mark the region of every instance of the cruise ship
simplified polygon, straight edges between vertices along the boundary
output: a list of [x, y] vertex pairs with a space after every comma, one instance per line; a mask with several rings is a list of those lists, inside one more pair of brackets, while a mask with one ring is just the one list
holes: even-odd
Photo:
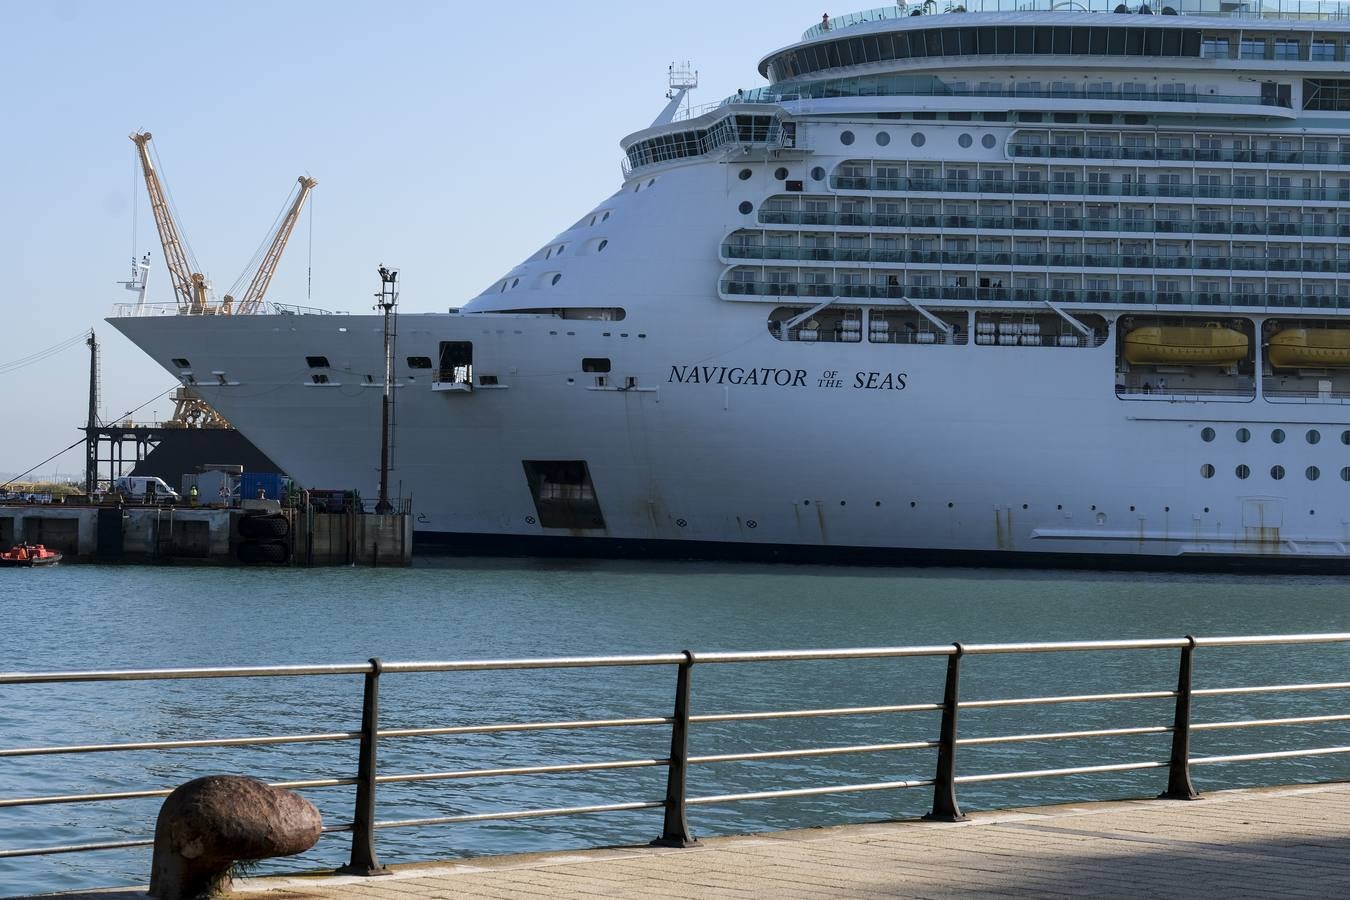
[[[394, 486], [413, 501], [418, 545], [456, 551], [830, 561], [1345, 570], [1350, 555], [1350, 3], [1166, 0], [1158, 6], [1085, 0], [970, 0], [940, 8], [932, 1], [826, 18], [757, 64], [766, 85], [694, 108], [681, 82], [651, 126], [624, 138], [620, 186], [461, 307], [398, 317]], [[273, 305], [252, 316], [126, 308], [109, 321], [169, 372], [194, 389], [303, 486], [376, 489], [384, 363], [381, 316], [314, 313]]]

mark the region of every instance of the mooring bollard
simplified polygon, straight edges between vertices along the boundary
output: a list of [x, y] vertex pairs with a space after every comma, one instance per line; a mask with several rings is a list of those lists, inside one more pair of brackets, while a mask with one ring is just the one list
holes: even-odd
[[156, 824], [149, 895], [160, 900], [185, 900], [218, 896], [229, 890], [232, 867], [236, 862], [258, 860], [301, 853], [313, 847], [322, 833], [321, 815], [311, 802], [297, 794], [244, 776], [220, 775], [193, 779], [173, 791], [162, 805]]

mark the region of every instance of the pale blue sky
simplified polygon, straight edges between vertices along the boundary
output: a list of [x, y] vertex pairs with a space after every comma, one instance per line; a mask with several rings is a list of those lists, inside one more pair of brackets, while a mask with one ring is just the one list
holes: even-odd
[[[313, 198], [313, 304], [364, 312], [379, 284], [373, 270], [382, 262], [402, 268], [402, 308], [412, 313], [458, 306], [618, 187], [621, 137], [648, 124], [662, 107], [667, 65], [688, 56], [702, 73], [696, 105], [762, 84], [754, 66], [764, 53], [796, 40], [821, 14], [853, 11], [800, 0], [766, 3], [549, 3], [323, 2], [106, 2], [0, 0], [0, 76], [8, 128], [0, 149], [0, 238], [4, 315], [0, 327], [0, 473], [17, 473], [77, 439], [86, 404], [87, 356], [82, 346], [7, 374], [4, 365], [94, 326], [103, 342], [104, 413], [113, 416], [172, 386], [172, 380], [100, 320], [129, 295], [116, 285], [130, 267], [132, 197], [140, 206], [137, 248], [154, 252], [150, 300], [171, 301], [172, 294], [127, 135], [136, 129], [152, 130], [168, 184], [197, 258], [222, 294], [242, 271], [302, 172], [320, 179]], [[309, 219], [299, 224], [268, 295], [271, 300], [305, 304]], [[83, 456], [78, 448], [39, 472], [79, 473]], [[172, 408], [165, 398], [146, 408], [164, 418]]]

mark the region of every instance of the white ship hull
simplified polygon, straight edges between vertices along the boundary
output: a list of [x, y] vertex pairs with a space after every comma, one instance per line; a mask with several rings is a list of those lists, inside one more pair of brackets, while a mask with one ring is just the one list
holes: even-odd
[[[1078, 242], [1071, 256], [1036, 258], [1033, 282], [1020, 264], [958, 252], [924, 263], [920, 164], [948, 168], [933, 204], [1020, 203], [1012, 188], [967, 189], [951, 167], [1046, 171], [1017, 191], [1053, 181], [1051, 164], [1016, 157], [1030, 125], [993, 118], [877, 120], [877, 108], [938, 109], [955, 101], [786, 100], [772, 108], [793, 124], [792, 139], [750, 137], [710, 152], [660, 163], [638, 158], [621, 189], [457, 313], [400, 316], [394, 492], [412, 499], [420, 542], [466, 551], [702, 555], [809, 560], [1342, 568], [1350, 559], [1350, 385], [1343, 370], [1272, 371], [1264, 357], [1267, 336], [1288, 325], [1350, 326], [1335, 245], [1325, 286], [1300, 274], [1298, 290], [1331, 292], [1317, 308], [1272, 308], [1284, 266], [1252, 276], [1237, 237], [1217, 249], [1203, 243], [1204, 200], [1184, 199], [1188, 226], [1150, 235], [1145, 289], [1127, 280], [1132, 258], [1096, 264], [1082, 235], [1097, 229], [1117, 254], [1131, 253], [1118, 195], [1108, 224], [1013, 224], [1003, 235]], [[383, 364], [380, 318], [336, 315], [160, 316], [135, 313], [109, 321], [203, 397], [303, 486], [376, 492]], [[1160, 328], [1221, 326], [1246, 336], [1240, 362], [1141, 366], [1125, 358], [1121, 336], [1153, 320]], [[1280, 106], [1234, 106], [1235, 123], [1224, 124], [1214, 103], [1145, 102], [1139, 110], [1190, 113], [1256, 147], [1268, 132], [1294, 129], [1280, 95]], [[837, 262], [809, 264], [773, 248], [820, 246], [814, 231], [871, 242], [857, 282]], [[873, 228], [807, 227], [797, 197], [840, 203], [855, 194]], [[1077, 160], [1072, 185], [1126, 167], [1147, 186], [1164, 163]], [[443, 364], [445, 344], [472, 344], [472, 363], [453, 377], [412, 365], [417, 357]], [[1182, 289], [1169, 278], [1178, 234], [1188, 255], [1225, 254], [1221, 267], [1188, 262]], [[1178, 192], [1202, 181], [1189, 175], [1147, 199], [1149, 217], [1170, 216]], [[996, 230], [948, 216], [931, 234], [981, 241]], [[1061, 331], [1019, 339], [1004, 323], [1022, 317]], [[824, 293], [805, 294], [815, 264], [832, 279]], [[1008, 109], [1008, 99], [974, 99], [960, 109]], [[1080, 189], [1070, 222], [1097, 214]], [[1349, 212], [1350, 196], [1326, 196], [1317, 208]], [[1244, 193], [1219, 202], [1237, 224]], [[583, 464], [584, 484], [549, 466]], [[766, 258], [746, 269], [741, 238]], [[1110, 277], [1110, 287], [1091, 294], [1094, 266]], [[1323, 120], [1314, 123], [1334, 139], [1350, 130]], [[932, 286], [921, 308], [907, 284]], [[679, 129], [665, 122], [625, 142]], [[896, 267], [877, 262], [903, 250], [912, 255]], [[1253, 108], [1279, 120], [1253, 126]], [[1114, 26], [1126, 16], [1082, 16]], [[1116, 136], [1141, 131], [1116, 119]], [[1222, 287], [1201, 280], [1222, 268]], [[890, 197], [911, 205], [892, 216]], [[1057, 277], [1073, 287], [1052, 296]], [[909, 166], [899, 180], [886, 165]]]

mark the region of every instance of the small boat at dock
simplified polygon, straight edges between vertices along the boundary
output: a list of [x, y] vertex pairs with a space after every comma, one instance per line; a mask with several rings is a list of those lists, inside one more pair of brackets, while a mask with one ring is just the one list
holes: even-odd
[[56, 551], [51, 550], [40, 544], [35, 544], [20, 543], [6, 551], [0, 552], [0, 567], [34, 567], [55, 565], [61, 561], [63, 555]]

